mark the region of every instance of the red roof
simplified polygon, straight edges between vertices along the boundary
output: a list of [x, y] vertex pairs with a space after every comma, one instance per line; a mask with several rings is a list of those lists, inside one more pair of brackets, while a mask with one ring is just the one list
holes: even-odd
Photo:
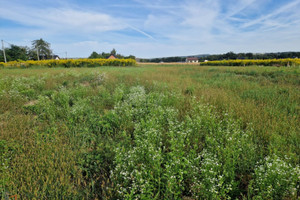
[[194, 61], [199, 59], [196, 57], [190, 57], [186, 59], [189, 61], [193, 61], [194, 59]]
[[111, 55], [106, 59], [115, 59], [117, 58], [113, 55]]

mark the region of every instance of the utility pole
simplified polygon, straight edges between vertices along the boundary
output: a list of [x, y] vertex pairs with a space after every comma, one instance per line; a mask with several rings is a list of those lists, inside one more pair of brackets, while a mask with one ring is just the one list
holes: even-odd
[[5, 63], [7, 63], [5, 51], [4, 44], [3, 40], [1, 40], [2, 42], [2, 46], [4, 58]]
[[39, 57], [39, 50], [37, 45], [37, 54], [38, 62], [40, 60]]

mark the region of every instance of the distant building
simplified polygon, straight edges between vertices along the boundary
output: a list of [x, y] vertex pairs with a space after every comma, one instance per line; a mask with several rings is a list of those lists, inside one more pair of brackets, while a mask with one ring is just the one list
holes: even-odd
[[186, 58], [186, 63], [198, 63], [199, 62], [197, 57], [188, 57], [190, 58]]
[[60, 60], [60, 57], [57, 55], [53, 55], [53, 59], [58, 60]]
[[117, 58], [113, 55], [111, 55], [106, 59], [115, 59]]

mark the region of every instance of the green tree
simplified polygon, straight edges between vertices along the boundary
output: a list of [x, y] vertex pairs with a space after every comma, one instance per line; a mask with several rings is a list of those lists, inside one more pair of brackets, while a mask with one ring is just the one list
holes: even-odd
[[[28, 54], [29, 48], [27, 47], [23, 47], [15, 45], [11, 45], [9, 48], [5, 48], [6, 55], [7, 61], [24, 60], [28, 60]], [[3, 50], [2, 52], [1, 50], [0, 55], [0, 62], [4, 62]]]
[[112, 55], [116, 56], [116, 50], [114, 48], [111, 52], [111, 56]]
[[27, 50], [29, 50], [25, 47], [21, 47], [16, 45], [11, 45], [11, 48], [10, 48], [6, 50], [7, 56], [8, 61], [21, 60], [28, 60]]
[[5, 62], [3, 52], [4, 51], [0, 50], [0, 62]]
[[41, 38], [42, 39], [32, 41], [32, 48], [36, 51], [39, 56], [39, 58], [43, 59], [47, 59], [51, 58], [52, 50], [50, 48], [50, 43], [49, 43], [45, 41]]
[[253, 53], [246, 53], [246, 58], [249, 59], [253, 59]]
[[36, 50], [32, 49], [29, 49], [27, 55], [28, 55], [28, 59], [31, 60], [38, 60], [37, 55], [37, 54]]
[[95, 59], [100, 57], [100, 55], [96, 52], [95, 51], [93, 52], [92, 53], [89, 57], [91, 59]]
[[237, 55], [233, 52], [231, 51], [225, 54], [227, 60], [228, 59], [236, 59], [237, 57]]
[[135, 59], [137, 58], [133, 55], [129, 55], [128, 57], [124, 57], [127, 58]]
[[111, 55], [108, 53], [102, 52], [101, 57], [102, 58], [107, 58]]

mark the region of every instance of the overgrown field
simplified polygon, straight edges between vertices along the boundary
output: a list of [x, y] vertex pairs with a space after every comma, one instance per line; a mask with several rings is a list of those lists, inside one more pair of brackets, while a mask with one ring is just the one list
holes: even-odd
[[14, 196], [23, 199], [260, 199], [299, 199], [300, 159], [300, 105], [300, 68], [252, 67], [243, 68], [238, 67], [170, 66], [147, 66], [136, 67], [70, 68], [4, 69], [0, 70], [0, 124], [1, 188], [2, 198]]

